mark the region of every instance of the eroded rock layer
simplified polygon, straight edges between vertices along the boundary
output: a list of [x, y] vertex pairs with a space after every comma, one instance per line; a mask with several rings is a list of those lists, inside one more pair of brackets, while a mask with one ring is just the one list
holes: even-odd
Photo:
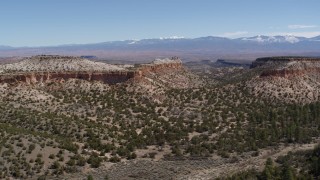
[[260, 77], [283, 77], [288, 78], [296, 76], [301, 76], [308, 73], [320, 73], [320, 58], [306, 57], [271, 57], [269, 58], [259, 58], [254, 62], [252, 63], [251, 68], [261, 67], [263, 70], [261, 73]]
[[[156, 60], [149, 64], [142, 64], [135, 67], [128, 66], [128, 68], [123, 68], [126, 66], [118, 67], [115, 65], [110, 65], [103, 63], [98, 63], [97, 65], [103, 65], [101, 66], [97, 66], [97, 72], [93, 68], [95, 64], [90, 61], [86, 60], [86, 61], [81, 60], [82, 63], [80, 68], [82, 71], [75, 70], [76, 67], [80, 66], [77, 60], [70, 57], [57, 57], [53, 56], [45, 57], [38, 57], [38, 55], [35, 59], [29, 58], [21, 63], [11, 64], [1, 68], [5, 73], [0, 74], [0, 83], [14, 83], [23, 82], [28, 84], [45, 83], [54, 81], [61, 82], [65, 81], [69, 79], [80, 79], [90, 81], [99, 81], [108, 84], [113, 84], [125, 82], [131, 79], [138, 80], [144, 76], [150, 73], [164, 73], [169, 71], [173, 71], [183, 69], [181, 60], [176, 57], [169, 59], [160, 59]], [[60, 69], [54, 69], [57, 71], [51, 71], [54, 70], [50, 67], [47, 71], [38, 65], [39, 61], [47, 63], [52, 65], [54, 63], [51, 61], [58, 61], [57, 63]], [[28, 64], [32, 71], [26, 71], [21, 66], [25, 65], [24, 64]], [[67, 67], [68, 70], [64, 70], [63, 67]], [[112, 67], [109, 71], [106, 67]], [[12, 71], [13, 72], [8, 72], [8, 69]], [[40, 67], [40, 71], [36, 70]], [[76, 60], [76, 63], [71, 62]], [[89, 69], [86, 71], [82, 69]], [[73, 69], [70, 71], [70, 67]], [[103, 67], [104, 69], [100, 69]]]
[[42, 83], [46, 83], [51, 81], [55, 81], [62, 82], [68, 79], [74, 78], [75, 79], [80, 79], [90, 81], [98, 81], [109, 84], [114, 84], [124, 82], [128, 80], [137, 76], [135, 71], [134, 73], [133, 71], [129, 72], [124, 71], [124, 72], [118, 71], [120, 72], [47, 72], [31, 73], [27, 73], [8, 75], [3, 75], [1, 76], [0, 83], [11, 83], [24, 82], [28, 84]]

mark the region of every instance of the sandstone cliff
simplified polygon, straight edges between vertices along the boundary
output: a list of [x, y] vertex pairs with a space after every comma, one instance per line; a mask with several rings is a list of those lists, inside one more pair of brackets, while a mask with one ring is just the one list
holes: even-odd
[[76, 72], [32, 72], [16, 74], [10, 74], [0, 75], [0, 83], [12, 83], [23, 82], [28, 84], [45, 83], [52, 82], [50, 81], [63, 82], [69, 79], [80, 79], [90, 81], [99, 81], [108, 84], [114, 84], [124, 82], [132, 78], [136, 77], [137, 72], [131, 71], [106, 72], [78, 72], [74, 71]]
[[143, 64], [134, 66], [122, 66], [112, 65], [100, 62], [93, 62], [88, 60], [66, 56], [35, 56], [37, 57], [28, 58], [18, 63], [4, 65], [0, 67], [0, 83], [14, 83], [23, 82], [28, 84], [47, 83], [52, 81], [61, 82], [65, 81], [68, 79], [80, 79], [90, 81], [99, 81], [108, 84], [113, 84], [125, 82], [131, 79], [134, 80], [139, 80], [143, 77], [151, 73], [161, 74], [169, 71], [173, 71], [183, 69], [181, 60], [176, 57], [169, 59], [158, 59], [149, 64]]
[[157, 59], [151, 63], [147, 64], [142, 64], [138, 65], [137, 71], [139, 71], [139, 73], [141, 76], [150, 73], [165, 73], [166, 71], [179, 70], [183, 69], [182, 61], [177, 57], [173, 57], [170, 59]]
[[252, 63], [251, 68], [255, 68], [259, 67], [263, 69], [261, 73], [261, 77], [285, 77], [287, 78], [295, 76], [300, 76], [309, 73], [320, 73], [320, 58], [304, 57], [272, 57], [268, 58], [259, 58], [255, 61]]

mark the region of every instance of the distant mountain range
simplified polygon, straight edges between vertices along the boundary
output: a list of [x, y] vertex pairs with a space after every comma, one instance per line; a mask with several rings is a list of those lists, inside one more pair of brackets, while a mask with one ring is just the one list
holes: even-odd
[[234, 39], [210, 36], [190, 39], [192, 38], [175, 37], [152, 39], [115, 41], [91, 44], [76, 44], [45, 47], [18, 47], [0, 46], [0, 57], [21, 56], [28, 56], [42, 54], [56, 54], [65, 55], [88, 56], [95, 56], [101, 59], [119, 61], [117, 60], [134, 61], [143, 61], [161, 57], [176, 56], [180, 56], [186, 61], [190, 61], [208, 59], [216, 59], [220, 58], [229, 59], [245, 59], [252, 60], [258, 57], [265, 56], [289, 55], [310, 56], [320, 56], [320, 36], [309, 38], [293, 36], [289, 35], [285, 36], [268, 36], [258, 35], [260, 36], [249, 37], [245, 37]]

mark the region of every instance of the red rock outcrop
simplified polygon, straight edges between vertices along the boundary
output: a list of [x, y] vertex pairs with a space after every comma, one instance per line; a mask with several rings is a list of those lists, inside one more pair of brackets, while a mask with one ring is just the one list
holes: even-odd
[[281, 77], [286, 78], [298, 76], [301, 76], [305, 74], [315, 73], [319, 74], [320, 72], [320, 58], [304, 57], [271, 57], [269, 58], [259, 58], [254, 62], [252, 64], [251, 68], [262, 68], [262, 73], [261, 71], [260, 77]]
[[122, 71], [118, 72], [44, 72], [26, 73], [16, 74], [4, 75], [0, 76], [0, 83], [12, 83], [23, 82], [28, 84], [45, 83], [53, 81], [56, 81], [61, 82], [72, 78], [76, 79], [80, 79], [90, 81], [99, 81], [108, 84], [114, 84], [124, 82], [128, 80], [137, 76], [137, 72], [131, 71], [125, 71], [121, 72]]
[[163, 62], [155, 62], [148, 64], [143, 64], [139, 65], [133, 70], [116, 71], [86, 72], [79, 71], [49, 72], [24, 72], [5, 74], [0, 75], [0, 83], [9, 83], [9, 84], [21, 82], [29, 84], [46, 83], [54, 81], [58, 82], [62, 82], [72, 78], [76, 79], [80, 79], [90, 81], [99, 81], [110, 85], [125, 82], [131, 79], [138, 80], [149, 73], [156, 73], [160, 74], [169, 71], [173, 71], [183, 69], [182, 62], [177, 58], [173, 58], [169, 61]]
[[143, 64], [139, 65], [138, 69], [139, 73], [141, 76], [145, 75], [149, 73], [164, 73], [167, 71], [182, 70], [183, 68], [182, 62], [179, 58], [175, 57], [173, 57], [170, 62], [158, 62], [160, 63], [154, 62], [150, 64]]

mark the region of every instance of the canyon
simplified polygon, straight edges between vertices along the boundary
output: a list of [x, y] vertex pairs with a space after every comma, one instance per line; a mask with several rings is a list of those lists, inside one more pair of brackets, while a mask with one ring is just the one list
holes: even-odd
[[318, 71], [320, 64], [317, 59], [293, 57], [271, 57], [253, 62], [252, 68], [222, 61], [215, 62], [205, 61], [201, 64], [193, 63], [185, 68], [178, 57], [159, 59], [143, 64], [110, 64], [78, 57], [42, 55], [19, 59], [13, 63], [0, 65], [0, 140], [3, 144], [0, 154], [0, 178], [31, 179], [82, 179], [91, 176], [95, 179], [167, 179], [209, 179], [213, 177], [225, 177], [239, 172], [238, 166], [261, 172], [267, 157], [271, 157], [275, 160], [281, 155], [287, 154], [289, 150], [310, 150], [317, 142], [319, 132], [320, 98], [320, 77]]

